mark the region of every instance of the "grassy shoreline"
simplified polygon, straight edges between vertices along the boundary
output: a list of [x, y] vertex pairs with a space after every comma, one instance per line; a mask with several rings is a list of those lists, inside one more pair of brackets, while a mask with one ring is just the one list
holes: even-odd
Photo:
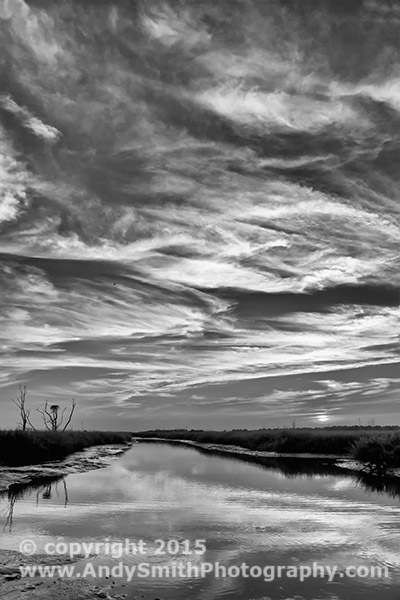
[[327, 454], [350, 455], [351, 449], [354, 443], [363, 438], [391, 437], [395, 434], [400, 434], [400, 427], [344, 427], [342, 428], [313, 428], [242, 430], [220, 431], [189, 430], [185, 429], [167, 430], [153, 430], [141, 432], [135, 432], [133, 436], [142, 438], [155, 437], [166, 439], [179, 439], [205, 443], [229, 445], [233, 445], [257, 451], [299, 454], [303, 453], [316, 454]]
[[130, 432], [100, 431], [34, 431], [8, 430], [0, 430], [0, 466], [22, 466], [33, 465], [49, 461], [60, 460], [75, 452], [81, 451], [91, 446], [114, 444], [124, 444], [130, 441], [132, 436]]
[[91, 431], [38, 431], [0, 430], [0, 466], [17, 466], [34, 465], [48, 461], [61, 460], [73, 453], [92, 446], [114, 444], [125, 444], [131, 441], [132, 435], [140, 439], [158, 438], [172, 441], [181, 440], [193, 443], [235, 447], [251, 452], [272, 453], [284, 455], [310, 455], [310, 457], [321, 455], [334, 455], [354, 458], [369, 466], [372, 470], [383, 471], [390, 467], [400, 467], [400, 428], [396, 426], [386, 427], [348, 427], [280, 429], [213, 431], [178, 429], [172, 430], [154, 430], [141, 432]]

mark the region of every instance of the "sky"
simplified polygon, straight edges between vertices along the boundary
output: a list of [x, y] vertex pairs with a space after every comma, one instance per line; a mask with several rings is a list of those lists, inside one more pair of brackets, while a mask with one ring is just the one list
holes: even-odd
[[33, 423], [40, 426], [40, 415], [35, 409], [47, 401], [65, 406], [76, 398], [74, 428], [134, 430], [181, 427], [215, 429], [354, 424], [399, 424], [399, 273], [400, 5], [388, 0], [310, 0], [132, 1], [0, 0], [0, 418], [2, 427], [14, 427], [18, 416], [11, 400], [25, 384]]

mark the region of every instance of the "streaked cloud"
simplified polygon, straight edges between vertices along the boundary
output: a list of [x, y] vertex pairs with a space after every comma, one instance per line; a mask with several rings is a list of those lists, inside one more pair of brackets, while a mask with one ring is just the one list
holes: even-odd
[[[67, 3], [44, 5], [0, 2], [0, 37], [4, 52], [0, 90], [0, 384], [7, 423], [14, 421], [7, 397], [19, 382], [27, 382], [36, 403], [50, 396], [79, 398], [78, 410], [97, 423], [127, 424], [130, 416], [145, 426], [156, 426], [162, 421], [206, 426], [255, 424], [263, 416], [275, 422], [295, 418], [309, 424], [319, 414], [326, 413], [336, 422], [354, 421], [362, 404], [368, 416], [392, 419], [398, 380], [399, 277], [398, 252], [400, 237], [398, 194], [398, 49], [392, 41], [392, 18], [398, 18], [396, 7], [385, 12], [374, 2], [366, 2], [362, 20], [351, 6], [342, 14], [331, 2], [314, 8], [306, 24], [295, 5], [283, 14], [280, 2], [235, 4], [228, 20], [221, 17], [226, 9], [190, 2], [183, 9], [165, 2], [139, 6]], [[349, 61], [346, 30], [354, 26], [361, 45]], [[332, 20], [344, 26], [335, 32], [314, 25]], [[364, 27], [376, 28], [370, 46], [363, 39]]]

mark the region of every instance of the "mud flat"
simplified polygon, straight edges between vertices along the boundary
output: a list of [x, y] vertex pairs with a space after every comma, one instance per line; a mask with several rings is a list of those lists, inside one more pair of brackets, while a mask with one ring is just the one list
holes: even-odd
[[14, 467], [0, 466], [0, 493], [5, 491], [12, 485], [18, 483], [30, 483], [36, 479], [49, 477], [61, 477], [73, 473], [79, 473], [105, 467], [110, 464], [127, 450], [131, 446], [131, 442], [126, 444], [104, 445], [90, 447], [82, 451], [72, 454], [63, 460], [59, 461], [53, 461], [35, 465], [29, 465], [18, 467]]
[[[113, 583], [105, 585], [98, 585], [92, 580], [73, 578], [69, 579], [63, 578], [21, 577], [19, 566], [32, 565], [60, 565], [69, 564], [80, 561], [83, 557], [76, 557], [72, 559], [62, 557], [42, 555], [26, 556], [16, 551], [0, 550], [0, 598], [7, 600], [93, 600], [99, 598], [113, 600], [124, 600], [127, 595], [116, 590]], [[86, 562], [91, 559], [85, 559], [82, 564]], [[135, 597], [130, 596], [133, 600]]]
[[[79, 579], [33, 577], [21, 577], [19, 567], [27, 565], [64, 565], [79, 561], [83, 557], [77, 557], [73, 559], [62, 557], [43, 555], [26, 556], [16, 551], [0, 549], [0, 598], [8, 600], [29, 600], [33, 599], [52, 600], [91, 600], [98, 598], [121, 600], [126, 597], [123, 593], [116, 593], [113, 584], [105, 586], [94, 584], [93, 580]], [[73, 454], [61, 461], [48, 462], [43, 464], [18, 467], [0, 467], [0, 492], [6, 492], [11, 485], [18, 483], [28, 483], [40, 478], [50, 477], [61, 477], [71, 473], [79, 473], [101, 468], [108, 466], [130, 447], [131, 443], [122, 445], [95, 446]]]

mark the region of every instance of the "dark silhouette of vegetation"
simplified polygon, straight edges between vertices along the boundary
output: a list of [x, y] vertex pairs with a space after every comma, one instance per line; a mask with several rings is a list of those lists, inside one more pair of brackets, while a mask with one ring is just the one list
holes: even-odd
[[126, 443], [131, 440], [131, 433], [126, 432], [78, 431], [42, 431], [0, 430], [0, 465], [17, 466], [42, 463], [47, 461], [60, 460], [74, 452], [83, 450], [88, 447], [96, 445], [117, 444]]
[[[41, 414], [46, 430], [51, 431], [66, 431], [71, 422], [75, 410], [76, 404], [75, 399], [72, 399], [72, 402], [69, 414], [63, 427], [61, 428], [64, 421], [64, 418], [67, 407], [62, 408], [57, 404], [53, 404], [49, 406], [48, 401], [46, 401], [44, 408], [37, 408], [37, 411]], [[19, 393], [16, 399], [12, 398], [12, 402], [18, 407], [21, 420], [19, 424], [23, 432], [26, 431], [29, 425], [32, 430], [36, 430], [30, 419], [31, 411], [26, 406], [27, 385], [23, 386], [19, 385]]]
[[[48, 431], [56, 431], [60, 430], [63, 423], [66, 407], [63, 408], [61, 412], [60, 411], [61, 407], [59, 405], [55, 404], [48, 406], [48, 402], [47, 400], [43, 409], [37, 409], [42, 416], [43, 421], [45, 426]], [[75, 399], [72, 399], [72, 403], [69, 415], [66, 422], [63, 427], [61, 431], [65, 431], [68, 427], [72, 419], [76, 404]]]
[[26, 431], [28, 425], [33, 429], [35, 429], [30, 420], [30, 410], [26, 406], [26, 402], [27, 386], [25, 385], [23, 386], [19, 385], [19, 393], [16, 399], [12, 398], [12, 402], [18, 407], [20, 414], [21, 420], [19, 424], [22, 430], [22, 431]]
[[356, 441], [352, 446], [351, 453], [354, 459], [360, 462], [364, 465], [364, 469], [371, 473], [381, 476], [385, 475], [389, 470], [400, 467], [400, 434], [394, 434], [387, 436], [379, 436], [372, 438], [363, 437]]
[[351, 457], [354, 444], [362, 438], [373, 439], [379, 436], [390, 438], [393, 434], [394, 429], [399, 432], [399, 428], [343, 427], [339, 428], [333, 427], [331, 428], [313, 428], [243, 430], [221, 431], [185, 430], [156, 430], [134, 433], [136, 437], [149, 438], [154, 437], [172, 440], [177, 439], [194, 441], [200, 443], [233, 445], [256, 451], [286, 453], [332, 454]]

